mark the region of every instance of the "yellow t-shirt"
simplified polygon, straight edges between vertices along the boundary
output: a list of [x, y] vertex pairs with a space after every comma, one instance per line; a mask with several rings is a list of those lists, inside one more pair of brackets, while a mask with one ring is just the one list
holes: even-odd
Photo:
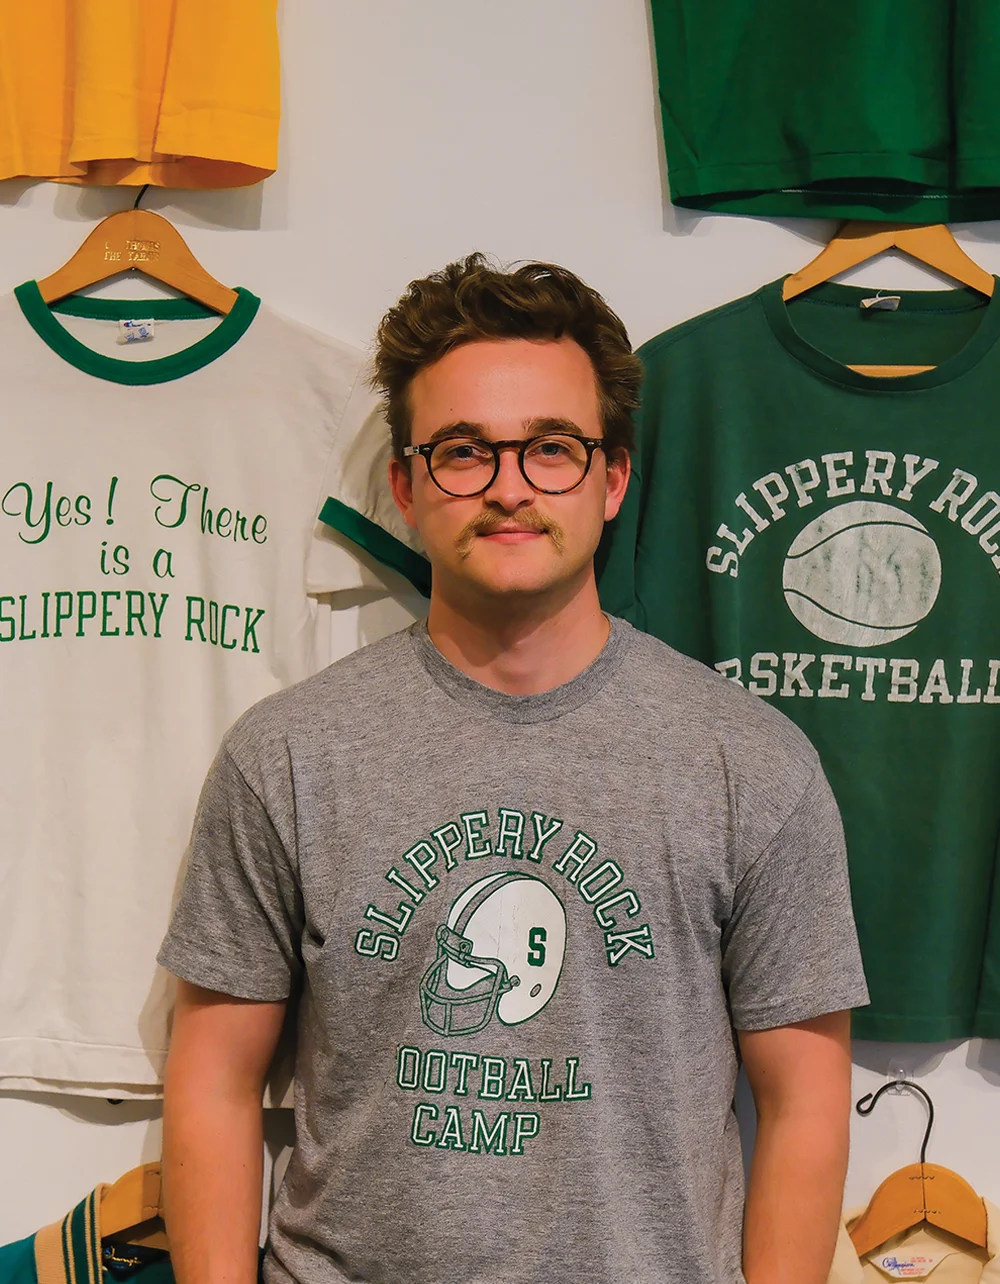
[[279, 111], [279, 61], [275, 0], [0, 0], [0, 179], [21, 176], [91, 184], [216, 188], [248, 185], [263, 179], [276, 168]]

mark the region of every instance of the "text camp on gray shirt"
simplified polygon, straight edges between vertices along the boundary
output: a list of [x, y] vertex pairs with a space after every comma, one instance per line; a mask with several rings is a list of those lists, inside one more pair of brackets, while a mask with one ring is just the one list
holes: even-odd
[[227, 736], [203, 789], [185, 884], [159, 959], [168, 970], [202, 987], [266, 1002], [297, 995], [296, 1146], [272, 1213], [265, 1277], [269, 1284], [369, 1281], [391, 1284], [692, 1284], [733, 1284], [740, 1279], [743, 1168], [733, 1098], [738, 1062], [733, 1029], [761, 1030], [866, 1003], [838, 812], [813, 750], [799, 730], [760, 700], [616, 618], [602, 654], [571, 682], [541, 695], [511, 696], [476, 683], [440, 656], [422, 624], [367, 647], [248, 711]]

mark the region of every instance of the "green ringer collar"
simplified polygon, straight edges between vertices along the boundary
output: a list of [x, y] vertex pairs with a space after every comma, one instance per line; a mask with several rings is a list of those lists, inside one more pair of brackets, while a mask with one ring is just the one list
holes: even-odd
[[43, 300], [36, 281], [31, 280], [17, 287], [14, 293], [25, 318], [37, 334], [57, 355], [85, 373], [115, 383], [131, 385], [150, 385], [176, 380], [204, 367], [228, 351], [246, 332], [258, 311], [260, 299], [245, 288], [237, 288], [238, 298], [232, 309], [209, 334], [180, 352], [148, 361], [126, 361], [96, 352], [75, 338], [56, 318], [55, 313], [113, 321], [139, 316], [156, 320], [187, 320], [216, 316], [213, 311], [191, 300], [181, 299], [126, 300], [71, 296], [50, 308]]
[[[1000, 336], [1000, 280], [992, 296], [987, 298], [968, 288], [935, 291], [892, 290], [891, 294], [901, 296], [901, 307], [907, 310], [942, 313], [976, 309], [982, 310], [983, 316], [976, 332], [958, 352], [932, 369], [917, 374], [898, 376], [868, 376], [853, 370], [812, 345], [795, 329], [789, 307], [782, 298], [783, 277], [763, 287], [758, 293], [769, 325], [776, 338], [795, 358], [833, 382], [850, 387], [874, 391], [902, 392], [926, 389], [944, 384], [969, 371], [986, 355]], [[872, 295], [872, 288], [824, 282], [803, 296], [803, 306], [821, 304], [859, 308], [861, 299]]]

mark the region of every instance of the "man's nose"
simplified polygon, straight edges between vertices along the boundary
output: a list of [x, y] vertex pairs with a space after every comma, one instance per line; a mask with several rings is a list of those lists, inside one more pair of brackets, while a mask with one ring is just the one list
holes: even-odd
[[484, 499], [501, 507], [507, 511], [513, 511], [534, 501], [535, 492], [523, 475], [519, 466], [517, 452], [511, 448], [499, 451], [499, 467], [496, 476], [484, 493]]

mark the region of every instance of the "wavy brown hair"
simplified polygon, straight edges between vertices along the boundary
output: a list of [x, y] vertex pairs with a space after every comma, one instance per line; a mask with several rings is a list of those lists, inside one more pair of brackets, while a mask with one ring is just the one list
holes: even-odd
[[528, 262], [511, 271], [498, 270], [481, 253], [474, 253], [422, 279], [411, 282], [401, 299], [382, 319], [377, 332], [372, 387], [381, 392], [395, 457], [399, 460], [410, 436], [409, 388], [415, 375], [456, 347], [479, 340], [572, 338], [587, 354], [595, 372], [607, 456], [634, 445], [633, 414], [638, 405], [641, 369], [623, 324], [600, 295], [568, 270], [545, 262]]

